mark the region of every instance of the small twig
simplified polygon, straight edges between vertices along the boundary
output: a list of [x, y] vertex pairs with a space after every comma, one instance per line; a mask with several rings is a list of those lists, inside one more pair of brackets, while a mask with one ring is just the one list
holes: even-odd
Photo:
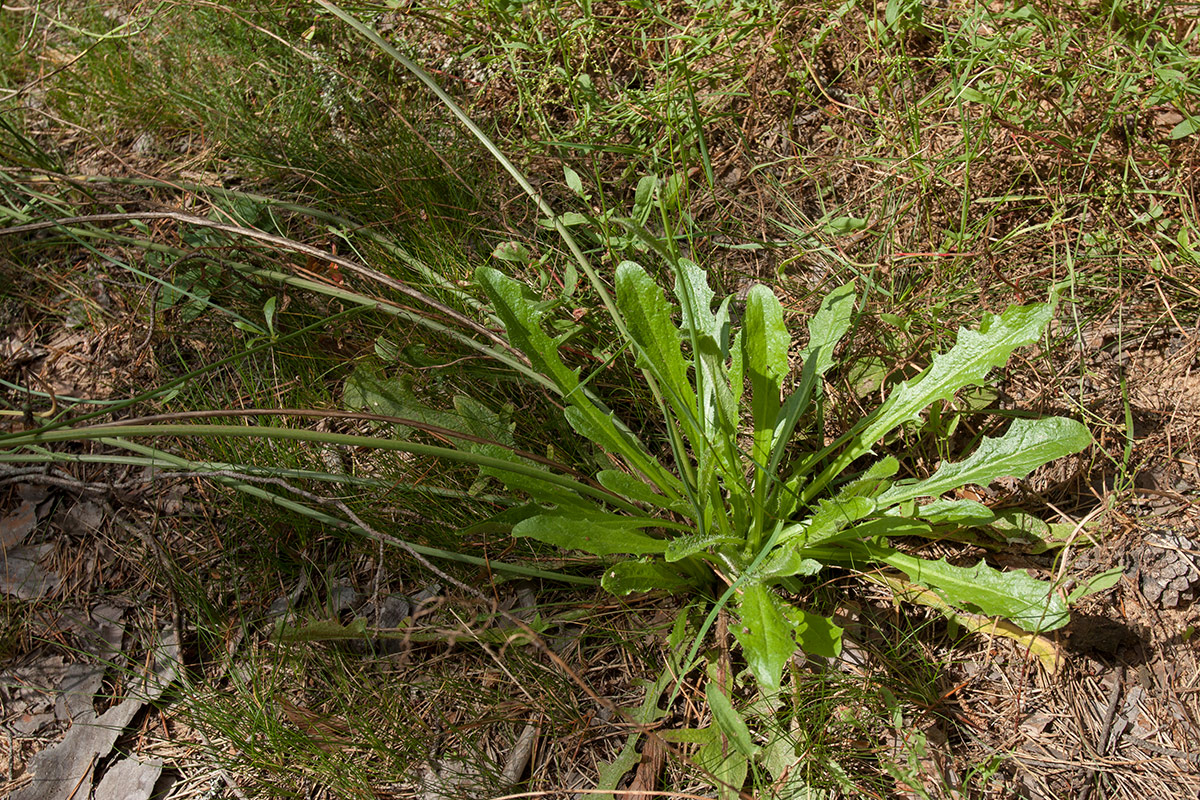
[[[1122, 694], [1125, 669], [1124, 665], [1118, 665], [1114, 675], [1114, 684], [1111, 691], [1100, 734], [1097, 741], [1096, 754], [1097, 758], [1102, 758], [1109, 749], [1109, 740], [1115, 716]], [[1078, 800], [1089, 800], [1095, 785], [1097, 771], [1096, 767], [1086, 767], [1083, 787]]]
[[518, 784], [531, 759], [534, 747], [540, 729], [535, 723], [527, 723], [515, 742], [503, 768], [501, 776], [502, 785], [507, 787]]

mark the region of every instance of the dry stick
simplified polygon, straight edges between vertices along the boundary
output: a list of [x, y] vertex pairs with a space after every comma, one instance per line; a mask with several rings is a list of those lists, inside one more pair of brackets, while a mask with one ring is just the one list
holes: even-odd
[[[1116, 712], [1122, 693], [1125, 668], [1123, 664], [1117, 666], [1114, 677], [1114, 683], [1103, 720], [1102, 729], [1097, 741], [1096, 754], [1098, 758], [1104, 757], [1109, 747], [1109, 740]], [[1079, 796], [1079, 800], [1089, 800], [1094, 787], [1097, 771], [1096, 767], [1087, 767], [1085, 771], [1083, 788]]]
[[196, 226], [209, 228], [233, 235], [253, 239], [312, 257], [328, 261], [366, 278], [393, 289], [429, 307], [466, 328], [482, 335], [514, 354], [527, 365], [529, 360], [502, 337], [485, 327], [423, 293], [379, 271], [316, 247], [254, 229], [215, 221], [181, 212], [167, 211], [148, 211], [129, 213], [110, 213], [60, 218], [4, 228], [0, 228], [0, 235], [8, 235], [80, 224], [156, 219], [167, 219]]
[[[369, 538], [397, 547], [410, 555], [423, 567], [450, 585], [490, 606], [492, 602], [483, 592], [458, 580], [437, 567], [405, 540], [379, 532], [365, 522], [340, 499], [321, 496], [301, 489], [280, 478], [257, 476], [231, 471], [213, 471], [205, 477], [228, 478], [253, 483], [276, 485], [305, 499], [338, 509]], [[685, 760], [681, 754], [648, 725], [632, 720], [627, 712], [608, 699], [601, 696], [547, 644], [543, 638], [523, 620], [505, 609], [496, 607], [497, 613], [523, 632], [534, 646], [556, 666], [592, 700], [616, 717], [623, 719], [638, 732], [656, 740], [665, 750], [681, 760]], [[752, 795], [723, 781], [708, 771], [689, 761], [707, 779], [719, 785], [734, 789], [742, 800], [756, 800]]]

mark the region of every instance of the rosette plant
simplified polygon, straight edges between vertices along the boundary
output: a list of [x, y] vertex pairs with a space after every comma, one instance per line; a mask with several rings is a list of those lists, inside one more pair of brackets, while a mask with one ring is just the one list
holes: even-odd
[[[543, 322], [547, 307], [522, 284], [489, 267], [476, 274], [511, 342], [562, 397], [568, 423], [623, 467], [599, 470], [587, 492], [536, 479], [526, 461], [520, 475], [490, 468], [488, 473], [532, 496], [511, 533], [609, 559], [601, 584], [616, 595], [652, 590], [687, 591], [710, 587], [717, 576], [737, 621], [732, 629], [761, 688], [778, 690], [784, 665], [797, 649], [833, 657], [840, 649], [840, 630], [831, 619], [811, 613], [788, 599], [810, 577], [833, 565], [866, 570], [888, 565], [938, 596], [950, 608], [1003, 618], [1030, 632], [1052, 630], [1068, 622], [1067, 603], [1051, 584], [1019, 571], [1001, 571], [982, 561], [969, 568], [907, 554], [893, 545], [895, 537], [932, 536], [938, 527], [984, 525], [995, 520], [993, 512], [976, 501], [944, 497], [965, 484], [986, 485], [1001, 477], [1023, 477], [1042, 464], [1085, 448], [1091, 439], [1084, 425], [1066, 418], [1014, 419], [999, 438], [984, 438], [962, 461], [946, 462], [923, 480], [895, 480], [900, 464], [894, 456], [871, 458], [877, 443], [939, 401], [950, 401], [958, 390], [979, 385], [1019, 347], [1038, 340], [1053, 315], [1056, 300], [1012, 307], [999, 316], [988, 314], [977, 330], [961, 329], [951, 350], [935, 356], [925, 371], [893, 387], [881, 406], [827, 446], [812, 426], [826, 399], [823, 376], [835, 363], [835, 348], [850, 328], [856, 297], [853, 283], [830, 291], [808, 323], [808, 338], [792, 376], [792, 342], [779, 300], [762, 284], [749, 290], [739, 330], [732, 324], [729, 297], [716, 306], [705, 272], [692, 261], [678, 260], [674, 272], [674, 303], [642, 266], [626, 261], [615, 270], [614, 321], [658, 403], [672, 458], [665, 464], [585, 386], [579, 372], [566, 364]], [[824, 446], [793, 446], [806, 438]]]

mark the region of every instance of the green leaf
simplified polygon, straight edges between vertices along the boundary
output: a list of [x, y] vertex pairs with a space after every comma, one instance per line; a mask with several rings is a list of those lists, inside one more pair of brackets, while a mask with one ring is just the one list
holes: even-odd
[[652, 209], [654, 194], [658, 181], [657, 177], [653, 175], [645, 175], [639, 181], [635, 191], [634, 203], [632, 211], [632, 219], [639, 226], [644, 226]]
[[950, 351], [935, 356], [928, 370], [894, 388], [887, 400], [873, 416], [867, 427], [855, 437], [855, 445], [845, 451], [835, 464], [833, 474], [837, 474], [856, 458], [869, 451], [872, 445], [897, 426], [916, 417], [925, 408], [937, 400], [948, 400], [962, 387], [982, 384], [992, 369], [1005, 364], [1015, 348], [1036, 342], [1053, 316], [1056, 297], [1052, 297], [1051, 302], [1009, 307], [1000, 317], [987, 313], [978, 331], [960, 328], [956, 343]]
[[635, 592], [647, 592], [661, 590], [673, 593], [697, 588], [695, 581], [663, 564], [657, 562], [637, 560], [639, 561], [622, 561], [606, 569], [601, 581], [602, 587], [611, 594], [622, 596]]
[[798, 576], [812, 576], [821, 570], [823, 566], [821, 562], [805, 556], [802, 549], [793, 547], [782, 547], [774, 550], [767, 558], [753, 577], [757, 580], [764, 583], [787, 577]]
[[564, 165], [564, 175], [567, 186], [571, 191], [581, 198], [585, 197], [585, 193], [581, 178], [574, 170], [569, 167]]
[[529, 263], [531, 259], [531, 254], [528, 248], [523, 244], [517, 241], [509, 241], [498, 244], [494, 249], [492, 253], [493, 257], [501, 261], [524, 265]]
[[816, 513], [804, 521], [785, 527], [780, 536], [780, 545], [799, 538], [806, 547], [820, 544], [834, 537], [843, 529], [874, 512], [876, 508], [875, 502], [867, 497], [851, 497], [844, 500], [839, 499], [822, 501]]
[[[995, 518], [987, 524], [986, 531], [1010, 547], [1015, 547], [1023, 552], [1040, 553], [1065, 544], [1065, 540], [1055, 534], [1054, 528], [1044, 520], [1020, 509], [1010, 508], [996, 513]], [[1074, 526], [1070, 525], [1068, 530], [1074, 530]]]
[[546, 335], [539, 322], [546, 311], [541, 303], [533, 297], [526, 286], [505, 276], [491, 267], [481, 267], [476, 270], [476, 279], [488, 295], [498, 316], [505, 327], [509, 342], [529, 359], [534, 369], [552, 379], [563, 395], [569, 398], [579, 386], [577, 373], [564, 365], [559, 356], [557, 344]]
[[739, 752], [725, 753], [723, 743], [714, 728], [712, 740], [700, 747], [695, 756], [696, 765], [710, 773], [718, 782], [718, 797], [722, 800], [736, 800], [749, 772], [749, 759]]
[[794, 636], [799, 647], [806, 653], [827, 658], [837, 658], [842, 652], [842, 629], [829, 618], [809, 613], [795, 606], [785, 606], [784, 613], [793, 626]]
[[868, 222], [866, 219], [847, 216], [842, 216], [827, 221], [825, 227], [826, 232], [832, 235], [848, 235], [867, 228]]
[[657, 520], [608, 514], [578, 513], [573, 511], [568, 514], [544, 514], [524, 520], [513, 528], [513, 536], [533, 538], [566, 549], [580, 550], [599, 556], [621, 553], [641, 555], [650, 553], [661, 554], [666, 549], [667, 541], [638, 532], [638, 528], [651, 527], [658, 524]]
[[776, 598], [768, 588], [760, 584], [753, 584], [745, 587], [739, 602], [739, 623], [733, 626], [734, 633], [741, 646], [747, 663], [763, 690], [769, 694], [779, 691], [783, 667], [794, 654], [796, 649], [793, 624], [784, 615]]
[[[753, 286], [747, 295], [743, 330], [741, 340], [743, 351], [743, 367], [751, 383], [753, 438], [752, 460], [761, 470], [766, 467], [774, 435], [776, 419], [780, 406], [780, 392], [782, 381], [788, 371], [788, 352], [790, 345], [790, 336], [784, 323], [782, 307], [773, 293], [766, 287], [760, 284]], [[760, 475], [756, 483], [756, 490], [765, 489], [765, 479]]]
[[697, 264], [681, 258], [676, 267], [675, 293], [680, 302], [682, 316], [680, 329], [692, 348], [692, 356], [695, 367], [695, 387], [701, 439], [690, 441], [700, 463], [698, 485], [707, 492], [714, 470], [731, 482], [742, 478], [740, 458], [736, 448], [738, 408], [729, 380], [726, 363], [729, 357], [729, 325], [728, 300], [721, 305], [715, 314], [712, 310], [713, 293], [709, 287], [706, 274]]
[[865, 557], [883, 562], [904, 572], [912, 582], [929, 588], [948, 603], [959, 608], [987, 615], [1004, 617], [1031, 633], [1057, 629], [1067, 624], [1069, 617], [1067, 604], [1048, 582], [1039, 580], [1022, 571], [1001, 572], [982, 561], [969, 568], [950, 565], [944, 560], [930, 561], [903, 554], [890, 548], [871, 545], [856, 545]]
[[653, 487], [637, 477], [618, 470], [603, 470], [596, 474], [597, 480], [603, 487], [632, 501], [644, 503], [653, 507], [665, 509], [670, 507], [669, 500], [664, 496], [655, 492]]
[[635, 263], [626, 261], [618, 266], [616, 274], [616, 288], [617, 302], [636, 347], [639, 366], [650, 371], [658, 380], [680, 419], [686, 424], [694, 424], [696, 409], [695, 394], [688, 380], [688, 365], [682, 354], [680, 337], [672, 319], [673, 305], [666, 300], [663, 291], [645, 271]]
[[710, 679], [706, 685], [705, 694], [716, 725], [740, 753], [748, 758], [753, 757], [758, 749], [754, 744], [748, 727], [742, 717], [734, 708], [729, 698], [717, 683]]
[[822, 376], [834, 363], [834, 349], [848, 331], [853, 313], [856, 296], [856, 287], [853, 281], [833, 289], [824, 299], [818, 310], [808, 322], [809, 342], [800, 354], [806, 367], [811, 363], [811, 369], [815, 376]]
[[1078, 452], [1091, 444], [1091, 436], [1086, 427], [1077, 421], [1065, 418], [1049, 418], [1037, 420], [1016, 419], [1003, 437], [984, 439], [971, 456], [961, 462], [943, 463], [929, 479], [913, 484], [895, 486], [877, 499], [881, 507], [924, 496], [936, 497], [967, 484], [986, 486], [1000, 477], [1024, 478], [1034, 469], [1058, 458]]
[[630, 467], [646, 475], [665, 493], [674, 498], [679, 496], [680, 482], [662, 467], [627, 430], [619, 426], [609, 413], [597, 407], [582, 390], [577, 373], [566, 366], [559, 357], [557, 343], [546, 335], [540, 324], [545, 310], [523, 285], [488, 267], [480, 267], [476, 272], [476, 278], [491, 300], [497, 315], [505, 327], [510, 343], [528, 357], [534, 369], [550, 378], [571, 405], [565, 412], [568, 421], [576, 431], [593, 441], [607, 452], [620, 455]]
[[664, 557], [667, 562], [676, 562], [705, 551], [710, 547], [731, 544], [741, 544], [743, 541], [741, 537], [723, 534], [718, 531], [709, 531], [707, 532], [689, 534], [675, 537], [667, 546]]
[[1176, 140], [1184, 138], [1193, 134], [1200, 130], [1200, 116], [1189, 116], [1178, 124], [1170, 131], [1169, 136], [1170, 140]]
[[871, 465], [868, 469], [841, 487], [834, 500], [843, 501], [853, 497], [873, 498], [877, 501], [879, 495], [891, 486], [887, 479], [895, 475], [899, 468], [899, 461], [894, 457], [888, 456]]
[[1124, 573], [1124, 567], [1115, 567], [1090, 578], [1079, 585], [1071, 592], [1068, 598], [1068, 603], [1073, 604], [1085, 597], [1095, 593], [1109, 589], [1118, 582]]
[[769, 472], [773, 473], [777, 470], [798, 421], [808, 410], [823, 375], [834, 363], [834, 349], [848, 331], [854, 308], [855, 286], [853, 282], [835, 288], [822, 301], [820, 308], [808, 322], [809, 343], [801, 353], [803, 366], [798, 386], [789, 396], [780, 411], [775, 426]]
[[630, 467], [648, 477], [659, 490], [673, 498], [679, 497], [682, 485], [678, 478], [667, 471], [660, 463], [647, 453], [643, 445], [623, 426], [619, 427], [612, 415], [593, 406], [583, 397], [578, 402], [564, 409], [564, 416], [572, 428], [578, 433], [596, 444], [605, 452], [622, 456]]
[[985, 505], [971, 500], [937, 500], [916, 508], [917, 515], [933, 524], [943, 524], [948, 523], [963, 526], [974, 526], [985, 525], [996, 519], [995, 513]]
[[614, 796], [612, 793], [625, 775], [640, 763], [642, 755], [637, 750], [636, 745], [640, 735], [634, 733], [627, 740], [621, 751], [612, 761], [599, 765], [598, 770], [597, 789], [600, 793], [593, 796], [598, 800], [613, 800]]
[[277, 641], [287, 643], [329, 641], [364, 640], [367, 636], [367, 620], [362, 617], [358, 617], [348, 624], [344, 624], [338, 620], [314, 620], [300, 626], [282, 625], [278, 628], [276, 635]]

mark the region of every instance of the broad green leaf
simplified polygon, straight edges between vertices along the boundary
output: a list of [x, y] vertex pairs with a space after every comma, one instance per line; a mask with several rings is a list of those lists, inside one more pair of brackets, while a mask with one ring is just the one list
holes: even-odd
[[[680, 328], [685, 340], [691, 345], [700, 440], [690, 441], [699, 466], [696, 482], [701, 493], [709, 493], [716, 482], [713, 477], [718, 474], [727, 485], [742, 480], [741, 460], [737, 448], [738, 406], [728, 377], [729, 304], [727, 299], [714, 314], [712, 310], [713, 293], [709, 287], [706, 274], [697, 264], [682, 258], [676, 266], [675, 293], [681, 304], [681, 319]], [[735, 494], [730, 496], [736, 516], [744, 516], [745, 499]]]
[[842, 629], [829, 618], [807, 612], [795, 606], [789, 605], [782, 610], [793, 626], [793, 634], [800, 649], [809, 654], [830, 658], [837, 658], [842, 652]]
[[564, 165], [564, 175], [568, 188], [574, 193], [581, 198], [585, 197], [585, 191], [580, 176], [574, 170], [569, 167]]
[[943, 463], [929, 479], [913, 484], [895, 486], [878, 498], [881, 507], [924, 496], [936, 497], [967, 484], [986, 486], [1000, 477], [1024, 478], [1034, 469], [1058, 458], [1078, 452], [1091, 444], [1091, 437], [1086, 427], [1077, 421], [1065, 418], [1049, 418], [1040, 420], [1016, 419], [1001, 438], [985, 438], [971, 456], [961, 462]]
[[[408, 419], [453, 430], [459, 429], [463, 423], [450, 414], [433, 409], [422, 402], [412, 392], [412, 377], [404, 374], [394, 378], [387, 377], [381, 369], [364, 362], [356, 367], [344, 383], [343, 402], [348, 408], [357, 410], [362, 409], [378, 415]], [[411, 429], [396, 425], [395, 430], [398, 437], [404, 438], [411, 434]]]
[[743, 335], [743, 330], [738, 330], [733, 337], [730, 353], [730, 362], [728, 368], [728, 378], [731, 392], [735, 405], [740, 405], [744, 391], [744, 368], [743, 355], [744, 351], [741, 342]]
[[567, 410], [567, 418], [573, 428], [609, 452], [622, 456], [628, 465], [651, 478], [661, 490], [677, 498], [679, 482], [649, 455], [630, 433], [619, 427], [610, 415], [596, 406], [582, 391], [577, 374], [560, 360], [557, 343], [548, 337], [540, 325], [544, 310], [523, 285], [488, 267], [482, 267], [476, 270], [476, 278], [489, 296], [512, 344], [528, 357], [534, 369], [552, 379], [566, 400], [572, 404]]
[[606, 569], [601, 581], [602, 587], [611, 594], [622, 596], [635, 592], [647, 592], [659, 590], [674, 592], [697, 588], [696, 582], [687, 576], [663, 564], [657, 562], [637, 560], [639, 561], [622, 561]]
[[597, 794], [593, 795], [596, 800], [614, 800], [613, 792], [626, 774], [641, 762], [642, 754], [638, 752], [636, 746], [641, 734], [631, 734], [619, 754], [611, 761], [598, 766], [597, 775]]
[[634, 203], [631, 216], [638, 226], [645, 225], [653, 205], [654, 193], [658, 183], [657, 177], [653, 175], [645, 175], [639, 181], [635, 191]]
[[931, 534], [931, 527], [928, 522], [918, 519], [913, 519], [905, 517], [886, 516], [868, 520], [862, 523], [840, 531], [832, 540], [851, 539], [869, 540], [879, 537], [908, 536], [927, 536]]
[[660, 734], [665, 741], [687, 744], [698, 744], [705, 745], [720, 741], [720, 730], [714, 726], [707, 726], [703, 728], [687, 728], [662, 730]]
[[314, 620], [300, 626], [284, 625], [279, 626], [276, 635], [278, 641], [287, 643], [329, 641], [362, 640], [367, 639], [367, 620], [362, 617], [358, 617], [346, 626], [340, 620]]
[[715, 680], [710, 679], [707, 683], [705, 689], [706, 698], [715, 723], [720, 730], [741, 754], [749, 758], [754, 756], [758, 749], [754, 744], [748, 727], [742, 717], [733, 706], [729, 698]]
[[769, 470], [772, 475], [776, 472], [800, 418], [807, 413], [823, 375], [834, 363], [833, 353], [838, 343], [848, 331], [854, 308], [855, 284], [851, 282], [833, 290], [823, 299], [820, 307], [808, 323], [809, 341], [801, 356], [803, 365], [799, 383], [784, 403], [775, 422]]
[[529, 263], [531, 259], [531, 254], [528, 248], [523, 244], [517, 241], [509, 241], [501, 243], [494, 248], [492, 256], [498, 260], [525, 265]]
[[636, 346], [639, 366], [652, 372], [659, 382], [680, 419], [686, 424], [695, 425], [696, 397], [687, 376], [688, 365], [682, 354], [680, 337], [672, 319], [673, 305], [667, 302], [662, 290], [640, 266], [628, 261], [617, 266], [616, 287], [617, 303]]
[[674, 499], [680, 496], [682, 485], [679, 479], [666, 470], [659, 462], [647, 453], [643, 445], [623, 426], [619, 427], [613, 415], [595, 407], [580, 396], [580, 401], [564, 409], [564, 416], [575, 431], [596, 444], [605, 452], [622, 456], [631, 468], [642, 473], [653, 482], [660, 491]]
[[808, 322], [809, 342], [800, 354], [806, 369], [810, 369], [815, 377], [821, 377], [834, 363], [834, 349], [848, 331], [853, 313], [856, 296], [856, 288], [853, 281], [833, 289], [824, 299], [818, 310]]
[[685, 336], [707, 336], [717, 342], [720, 332], [720, 323], [712, 311], [712, 304], [715, 296], [708, 284], [707, 275], [698, 265], [687, 259], [681, 259], [676, 270], [675, 293], [680, 302], [683, 316], [680, 327]]
[[999, 571], [982, 561], [969, 568], [950, 565], [944, 560], [930, 561], [903, 554], [890, 548], [868, 545], [857, 545], [864, 557], [885, 563], [904, 572], [912, 582], [928, 587], [950, 604], [962, 609], [992, 616], [1001, 616], [1031, 632], [1050, 631], [1066, 625], [1070, 618], [1067, 603], [1054, 590], [1050, 583], [1036, 579], [1022, 571]]
[[789, 732], [777, 726], [773, 726], [769, 741], [761, 750], [760, 761], [774, 780], [770, 796], [772, 800], [834, 800], [834, 791], [813, 788], [805, 781], [810, 757], [807, 752], [803, 758], [797, 754], [798, 745]]
[[[780, 404], [780, 392], [782, 381], [788, 370], [788, 352], [791, 339], [784, 323], [782, 307], [773, 293], [766, 287], [760, 284], [753, 286], [747, 295], [744, 323], [741, 340], [743, 351], [743, 367], [750, 381], [753, 434], [752, 460], [762, 471], [766, 467]], [[756, 491], [765, 490], [765, 481], [761, 477], [756, 483]]]
[[741, 646], [747, 663], [763, 690], [769, 694], [779, 690], [783, 667], [796, 651], [793, 624], [784, 615], [779, 602], [768, 588], [760, 584], [753, 584], [745, 587], [739, 602], [738, 615], [741, 619], [733, 627], [733, 631]]
[[855, 439], [855, 445], [843, 453], [832, 470], [835, 475], [857, 457], [869, 451], [873, 444], [902, 423], [915, 418], [925, 408], [937, 400], [949, 400], [958, 389], [983, 383], [992, 369], [1006, 363], [1013, 349], [1036, 342], [1052, 318], [1057, 297], [1052, 297], [1050, 302], [1009, 307], [1001, 316], [986, 314], [978, 331], [960, 328], [956, 343], [948, 352], [934, 356], [930, 367], [922, 373], [894, 388], [885, 402]]
[[488, 295], [499, 318], [504, 325], [510, 343], [529, 359], [534, 369], [552, 379], [563, 395], [569, 398], [578, 389], [579, 381], [576, 372], [568, 368], [559, 357], [557, 344], [547, 336], [541, 325], [541, 319], [545, 312], [541, 303], [533, 297], [526, 286], [489, 267], [481, 267], [476, 270], [476, 279]]
[[575, 549], [601, 556], [617, 553], [634, 554], [663, 553], [668, 542], [639, 532], [638, 528], [651, 527], [658, 524], [657, 520], [614, 515], [571, 512], [567, 514], [544, 514], [524, 520], [513, 527], [513, 536], [533, 538], [566, 549]]
[[840, 501], [855, 497], [862, 497], [875, 498], [878, 503], [878, 496], [889, 488], [891, 484], [886, 480], [896, 474], [899, 469], [899, 462], [895, 457], [887, 456], [874, 464], [859, 476], [843, 485], [834, 498]]
[[692, 261], [681, 259], [676, 270], [675, 293], [680, 302], [682, 315], [680, 330], [693, 349], [692, 357], [695, 364], [697, 391], [704, 429], [710, 436], [717, 432], [733, 435], [733, 426], [736, 420], [736, 409], [726, 374], [725, 360], [728, 356], [728, 303], [723, 303], [716, 314], [712, 311], [713, 293], [709, 287], [706, 273]]
[[491, 516], [460, 529], [459, 534], [463, 536], [473, 536], [498, 533], [510, 534], [513, 527], [520, 522], [531, 517], [544, 513], [544, 508], [535, 503], [525, 503], [507, 508]]
[[743, 541], [741, 537], [722, 534], [718, 531], [708, 531], [710, 532], [688, 534], [676, 537], [671, 540], [665, 551], [665, 560], [669, 562], [675, 562], [702, 552], [713, 546], [741, 544]]
[[1200, 116], [1189, 116], [1178, 124], [1170, 131], [1169, 136], [1170, 140], [1176, 140], [1188, 137], [1200, 130]]
[[[1006, 509], [997, 513], [985, 530], [994, 537], [1004, 542], [1008, 547], [1031, 553], [1042, 553], [1065, 544], [1066, 540], [1056, 533], [1054, 526], [1039, 518], [1020, 509]], [[1075, 529], [1072, 524], [1068, 529], [1067, 536]]]
[[847, 235], [862, 230], [868, 226], [868, 220], [861, 218], [846, 216], [842, 216], [827, 221], [825, 225], [825, 231], [833, 235]]

